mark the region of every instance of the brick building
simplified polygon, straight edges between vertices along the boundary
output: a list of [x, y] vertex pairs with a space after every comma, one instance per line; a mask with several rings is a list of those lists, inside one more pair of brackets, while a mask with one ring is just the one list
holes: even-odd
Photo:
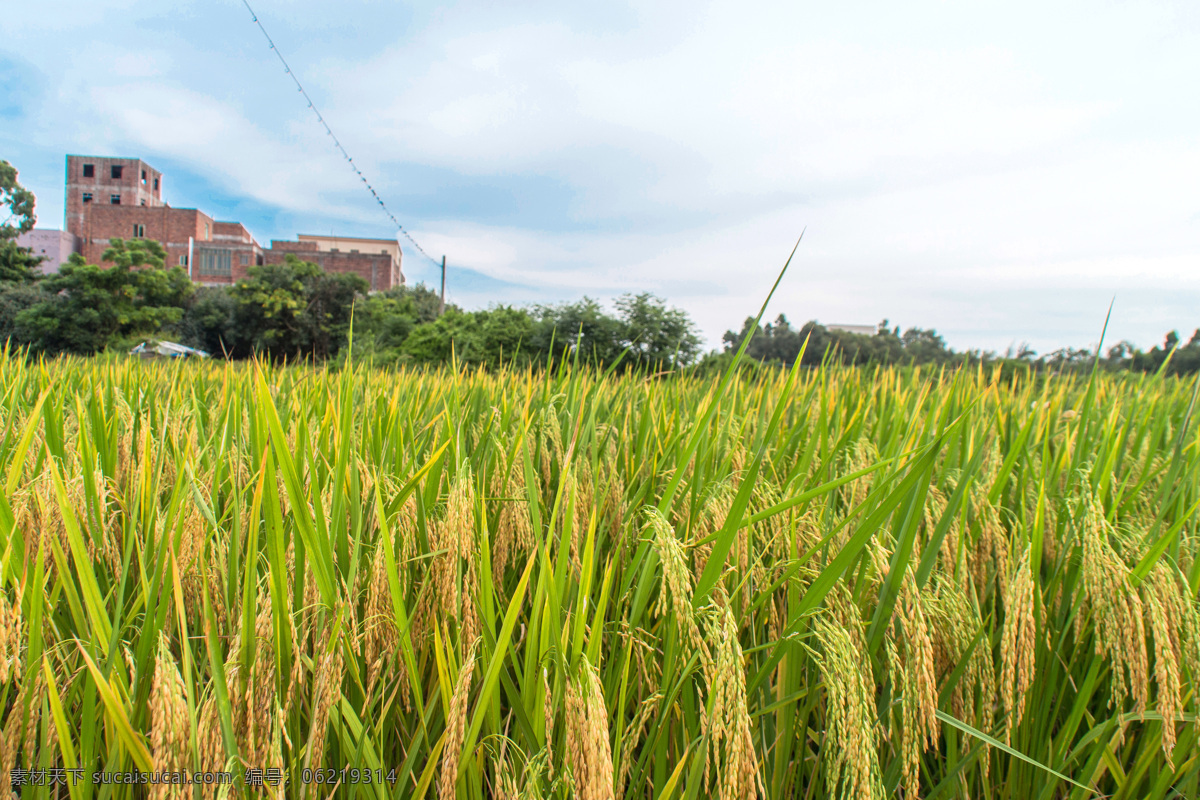
[[401, 251], [397, 240], [340, 237], [299, 234], [296, 242], [273, 240], [270, 251], [266, 251], [267, 263], [278, 263], [284, 260], [288, 252], [302, 259], [319, 264], [327, 272], [352, 272], [363, 278], [374, 292], [403, 284], [404, 278], [401, 269]]
[[[192, 280], [203, 285], [226, 285], [245, 277], [249, 266], [284, 262], [288, 252], [319, 264], [328, 272], [353, 272], [367, 280], [373, 292], [404, 283], [401, 265], [402, 254], [396, 240], [360, 239], [302, 236], [299, 242], [272, 241], [272, 248], [264, 250], [241, 223], [218, 221], [198, 210], [173, 208], [163, 201], [163, 174], [139, 159], [67, 155], [65, 219], [66, 233], [76, 238], [78, 250], [89, 263], [102, 264], [102, 256], [112, 238], [145, 238], [160, 241], [167, 254], [166, 266], [178, 265], [186, 268]], [[345, 249], [327, 242], [350, 243]]]

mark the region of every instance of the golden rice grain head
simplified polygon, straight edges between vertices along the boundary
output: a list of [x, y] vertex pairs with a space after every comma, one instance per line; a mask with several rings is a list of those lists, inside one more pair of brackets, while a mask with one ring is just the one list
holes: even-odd
[[1088, 497], [1084, 499], [1084, 513], [1081, 527], [1082, 573], [1082, 593], [1075, 624], [1076, 638], [1082, 638], [1085, 619], [1091, 619], [1096, 654], [1110, 659], [1113, 666], [1111, 703], [1121, 704], [1126, 696], [1133, 696], [1135, 712], [1141, 713], [1145, 710], [1148, 698], [1149, 669], [1144, 626], [1144, 610], [1141, 595], [1131, 586], [1130, 571], [1110, 542], [1113, 531], [1099, 503]]
[[[990, 709], [996, 693], [994, 689], [995, 677], [991, 647], [976, 646], [974, 640], [983, 623], [979, 608], [968, 595], [969, 586], [965, 587], [951, 576], [934, 574], [926, 605], [934, 650], [934, 665], [937, 685], [941, 687], [966, 657], [967, 663], [951, 695], [951, 709], [954, 716], [980, 728], [991, 727]], [[989, 762], [985, 758], [981, 763], [986, 771]]]
[[22, 659], [23, 624], [21, 604], [19, 595], [10, 603], [5, 590], [0, 586], [0, 684], [6, 684], [11, 680], [15, 682], [21, 680], [23, 657]]
[[[23, 724], [24, 737], [23, 741], [22, 760], [27, 769], [36, 766], [36, 758], [39, 752], [37, 737], [42, 720], [42, 712], [43, 702], [46, 696], [46, 686], [43, 674], [39, 672], [32, 675], [32, 682], [26, 681], [29, 686], [28, 715]], [[46, 722], [51, 723], [48, 718]]]
[[588, 785], [587, 763], [584, 751], [585, 731], [587, 720], [585, 702], [578, 683], [567, 679], [564, 691], [564, 760], [569, 772], [573, 795], [581, 798]]
[[430, 522], [431, 546], [434, 552], [439, 553], [432, 560], [430, 568], [433, 582], [434, 597], [441, 614], [446, 618], [459, 618], [462, 603], [459, 576], [459, 557], [458, 553], [459, 537], [456, 531], [443, 519]]
[[386, 656], [398, 647], [399, 639], [386, 564], [384, 548], [392, 546], [390, 542], [381, 539], [377, 544], [372, 559], [363, 618], [364, 638], [364, 654], [368, 667], [368, 695], [375, 684]]
[[[154, 770], [160, 772], [171, 772], [185, 770], [188, 765], [188, 744], [191, 728], [183, 682], [166, 642], [165, 637], [160, 635], [150, 698], [151, 735], [150, 739]], [[159, 783], [151, 786], [150, 797], [159, 800], [173, 796], [171, 785]]]
[[1007, 586], [1006, 578], [1009, 574], [1009, 537], [1001, 521], [998, 510], [987, 498], [983, 491], [977, 489], [973, 495], [971, 507], [978, 531], [974, 540], [967, 548], [967, 565], [979, 597], [985, 597], [992, 586], [1002, 595]]
[[[564, 478], [560, 524], [564, 530], [570, 524], [569, 552], [572, 569], [578, 575], [582, 567], [582, 559], [583, 539], [586, 534], [586, 527], [581, 529], [579, 516], [580, 505], [583, 501], [583, 495], [580, 482], [575, 472], [571, 470]], [[585, 515], [584, 526], [586, 526], [586, 508]]]
[[906, 798], [919, 798], [919, 760], [923, 751], [937, 743], [939, 727], [936, 717], [938, 690], [934, 666], [934, 651], [921, 593], [917, 588], [912, 571], [907, 570], [904, 577], [899, 598], [903, 665], [901, 714], [903, 719], [903, 731], [901, 745], [903, 756], [903, 776]]
[[1001, 637], [1001, 671], [1000, 686], [1002, 703], [1006, 715], [1005, 730], [1005, 742], [1010, 744], [1012, 731], [1019, 725], [1023, 717], [1027, 693], [1033, 682], [1036, 670], [1036, 647], [1038, 622], [1035, 612], [1035, 591], [1028, 550], [1020, 561], [1003, 594], [1005, 611], [1005, 619]]
[[515, 533], [510, 507], [514, 501], [507, 493], [507, 484], [504, 478], [502, 464], [497, 464], [489, 478], [489, 505], [496, 508], [496, 524], [490, 546], [491, 559], [494, 583], [500, 584], [510, 559], [514, 545]]
[[[506, 493], [510, 500], [505, 505], [508, 525], [512, 528], [512, 536], [518, 552], [525, 554], [531, 551], [536, 543], [528, 507], [528, 494], [523, 460], [515, 459], [509, 471]], [[518, 451], [518, 457], [522, 451]]]
[[464, 644], [473, 642], [479, 637], [481, 630], [477, 604], [478, 586], [478, 577], [476, 561], [473, 559], [467, 562], [463, 582], [460, 639]]
[[[859, 439], [848, 451], [843, 451], [841, 458], [842, 465], [841, 470], [842, 475], [852, 474], [875, 464], [879, 459], [877, 448], [869, 439]], [[836, 490], [843, 504], [848, 510], [857, 506], [869, 495], [874, 475], [868, 474], [852, 481]]]
[[[221, 770], [225, 763], [225, 749], [218, 712], [215, 692], [201, 705], [197, 727], [197, 740], [201, 770], [213, 772]], [[204, 786], [201, 795], [206, 798], [216, 798], [216, 786]]]
[[695, 611], [692, 606], [692, 575], [688, 567], [682, 544], [675, 535], [674, 530], [660, 512], [652, 508], [646, 511], [645, 531], [651, 538], [660, 559], [662, 570], [662, 578], [656, 608], [656, 615], [673, 617], [681, 635], [700, 654], [703, 663], [707, 663], [711, 658], [708, 645], [701, 634]]
[[1182, 715], [1182, 690], [1177, 650], [1174, 646], [1174, 638], [1168, 614], [1160, 596], [1153, 585], [1146, 585], [1145, 606], [1154, 640], [1154, 674], [1157, 687], [1156, 709], [1162, 716], [1161, 744], [1167, 758], [1171, 759], [1176, 741], [1176, 722]]
[[457, 677], [446, 716], [446, 727], [438, 785], [439, 800], [455, 800], [459, 768], [463, 754], [462, 750], [466, 731], [467, 709], [471, 680], [475, 666], [476, 644], [473, 642]]
[[555, 407], [552, 402], [541, 411], [540, 464], [544, 488], [549, 487], [551, 482], [553, 465], [557, 457], [560, 463], [564, 451], [562, 441], [561, 429]]
[[24, 710], [27, 690], [23, 685], [17, 693], [0, 730], [0, 797], [12, 797], [12, 777], [19, 752], [19, 744], [22, 740]]
[[584, 659], [581, 669], [580, 680], [585, 697], [586, 711], [586, 724], [582, 732], [587, 779], [584, 792], [580, 796], [580, 800], [614, 800], [614, 771], [610, 740], [609, 719], [598, 671]]
[[616, 783], [616, 800], [623, 800], [629, 774], [635, 761], [635, 751], [641, 741], [648, 723], [659, 711], [663, 698], [662, 692], [655, 692], [642, 701], [631, 725], [626, 728], [621, 750]]
[[742, 649], [738, 640], [737, 624], [732, 612], [727, 605], [718, 609], [714, 607], [709, 620], [709, 638], [714, 641], [715, 661], [708, 666], [707, 673], [711, 711], [702, 716], [702, 735], [706, 732], [709, 738], [710, 756], [706, 763], [705, 783], [708, 783], [708, 767], [717, 763], [717, 787], [719, 800], [751, 800], [760, 792], [764, 794], [757, 757], [754, 746], [745, 690], [745, 673]]
[[[274, 641], [274, 619], [269, 594], [264, 590], [259, 593], [258, 607], [253, 638], [255, 653], [244, 698], [246, 713], [245, 743], [247, 752], [255, 764], [268, 764], [276, 724], [275, 715], [277, 703], [276, 690], [276, 663]], [[246, 637], [247, 647], [251, 640]]]
[[[1183, 699], [1186, 694], [1186, 675], [1190, 675], [1193, 682], [1200, 676], [1200, 607], [1195, 603], [1186, 577], [1177, 565], [1168, 559], [1160, 559], [1142, 584], [1142, 591], [1154, 638], [1155, 676], [1158, 709], [1163, 716], [1163, 749], [1173, 748], [1175, 738], [1174, 723], [1183, 714]], [[1195, 724], [1200, 731], [1200, 717]]]
[[874, 700], [874, 686], [864, 683], [861, 666], [863, 654], [857, 652], [848, 633], [825, 613], [815, 619], [813, 629], [820, 649], [817, 664], [825, 690], [825, 735], [827, 739], [825, 746], [830, 754], [825, 766], [826, 786], [829, 797], [845, 797], [854, 800], [882, 800], [885, 796], [877, 753], [879, 733]]
[[464, 459], [452, 483], [447, 501], [446, 522], [448, 529], [446, 536], [447, 542], [454, 540], [456, 544], [455, 550], [460, 556], [467, 557], [475, 548], [476, 523], [474, 482], [469, 462]]
[[[335, 642], [331, 650], [324, 655], [320, 663], [315, 669], [312, 723], [308, 748], [305, 759], [305, 765], [315, 769], [324, 766], [324, 751], [330, 712], [341, 696], [341, 687], [343, 676], [343, 654], [340, 642]], [[314, 784], [312, 790], [317, 791]]]

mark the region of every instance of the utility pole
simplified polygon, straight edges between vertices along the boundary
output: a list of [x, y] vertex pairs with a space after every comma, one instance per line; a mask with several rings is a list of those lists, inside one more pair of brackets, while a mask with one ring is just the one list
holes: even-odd
[[441, 289], [438, 315], [440, 316], [444, 313], [445, 303], [445, 292], [446, 270], [446, 258], [443, 254], [441, 268]]

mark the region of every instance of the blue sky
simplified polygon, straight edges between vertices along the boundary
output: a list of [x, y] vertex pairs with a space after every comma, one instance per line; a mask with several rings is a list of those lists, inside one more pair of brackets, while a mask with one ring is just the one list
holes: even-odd
[[[936, 327], [953, 346], [995, 349], [1026, 341], [1040, 351], [1095, 342], [1111, 298], [1116, 298], [1110, 336], [1148, 347], [1173, 328], [1188, 336], [1200, 323], [1200, 7], [1180, 2], [646, 3], [568, 4], [544, 2], [431, 4], [257, 0], [255, 10], [343, 143], [426, 251], [449, 256], [449, 297], [469, 307], [653, 291], [693, 314], [711, 346], [757, 307], [802, 228], [806, 237], [769, 313], [824, 322]], [[40, 224], [61, 227], [64, 156], [67, 152], [140, 156], [164, 172], [167, 202], [244, 222], [262, 243], [303, 232], [390, 237], [396, 232], [329, 142], [238, 0], [162, 3], [137, 0], [48, 1], [6, 7], [0, 41], [0, 151], [37, 195]], [[406, 246], [405, 271], [411, 280], [436, 281], [434, 266]]]

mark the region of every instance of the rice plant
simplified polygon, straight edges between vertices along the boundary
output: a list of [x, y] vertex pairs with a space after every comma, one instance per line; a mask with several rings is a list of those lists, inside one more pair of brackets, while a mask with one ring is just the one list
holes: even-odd
[[[1200, 796], [1199, 465], [1192, 384], [1161, 376], [1055, 376], [1005, 383], [995, 371], [827, 368], [741, 377], [602, 375], [581, 369], [418, 372], [66, 359], [35, 364], [0, 354], [0, 796], [95, 798], [171, 797], [660, 798], [1160, 798]], [[228, 773], [230, 784], [156, 782], [205, 773]]]

